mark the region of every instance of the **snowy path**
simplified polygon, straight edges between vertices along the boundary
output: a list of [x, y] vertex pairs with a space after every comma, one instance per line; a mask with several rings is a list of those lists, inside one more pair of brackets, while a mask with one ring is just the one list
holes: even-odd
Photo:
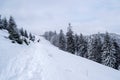
[[[6, 70], [3, 70], [3, 72], [1, 76], [2, 80], [41, 80], [40, 77], [41, 79], [41, 75], [39, 78], [40, 72], [41, 74], [40, 61], [39, 63], [40, 59], [36, 58], [36, 55], [32, 55], [36, 52], [34, 50], [30, 49], [28, 50], [27, 50], [23, 52], [21, 52], [23, 53], [19, 55], [11, 60], [8, 65]], [[6, 77], [3, 76], [7, 75], [6, 76]]]
[[41, 39], [40, 43], [36, 43], [31, 45], [32, 46], [26, 49], [25, 49], [18, 54], [8, 61], [7, 67], [3, 69], [0, 75], [0, 80], [120, 80], [120, 72], [102, 65], [80, 57], [64, 52], [53, 46], [47, 41], [42, 38]]

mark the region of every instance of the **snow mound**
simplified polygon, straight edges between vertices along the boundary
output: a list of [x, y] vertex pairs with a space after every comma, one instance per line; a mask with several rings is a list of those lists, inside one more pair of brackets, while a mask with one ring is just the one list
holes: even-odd
[[10, 40], [9, 40], [2, 36], [8, 35], [6, 34], [8, 33], [1, 31], [0, 32], [0, 72], [0, 80], [120, 80], [120, 72], [111, 68], [105, 66], [92, 61], [86, 59], [81, 57], [77, 56], [71, 54], [60, 50], [52, 45], [47, 41], [43, 38], [38, 36], [37, 39], [41, 39], [40, 40], [39, 44], [37, 41], [33, 44], [28, 45], [30, 46], [15, 44], [11, 43]]

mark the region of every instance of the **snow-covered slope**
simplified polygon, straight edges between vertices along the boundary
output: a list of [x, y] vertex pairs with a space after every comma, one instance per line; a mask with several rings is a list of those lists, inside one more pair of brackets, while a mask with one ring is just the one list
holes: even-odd
[[0, 31], [0, 80], [120, 80], [120, 72], [111, 68], [105, 66], [94, 62], [77, 56], [71, 54], [60, 50], [57, 48], [53, 46], [47, 41], [41, 37], [37, 37], [40, 38], [40, 42], [31, 43], [29, 46], [23, 45], [13, 44], [7, 39], [2, 36], [8, 35], [5, 33], [7, 32]]

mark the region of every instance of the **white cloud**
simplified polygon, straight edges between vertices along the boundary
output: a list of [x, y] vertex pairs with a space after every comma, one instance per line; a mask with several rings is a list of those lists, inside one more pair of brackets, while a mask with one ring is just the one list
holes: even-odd
[[83, 34], [88, 34], [95, 33], [99, 31], [103, 32], [106, 31], [115, 32], [120, 34], [118, 31], [120, 25], [119, 20], [120, 22], [120, 1], [118, 0], [111, 0], [107, 1], [103, 0], [5, 0], [3, 1], [5, 2], [1, 1], [0, 2], [3, 3], [0, 7], [0, 11], [4, 16], [8, 16], [10, 15], [14, 16], [17, 22], [19, 27], [24, 27], [36, 33], [42, 33], [47, 30], [58, 30], [62, 28], [62, 29], [66, 30], [67, 24], [67, 23], [71, 22], [73, 25], [73, 29], [78, 32], [85, 33]]

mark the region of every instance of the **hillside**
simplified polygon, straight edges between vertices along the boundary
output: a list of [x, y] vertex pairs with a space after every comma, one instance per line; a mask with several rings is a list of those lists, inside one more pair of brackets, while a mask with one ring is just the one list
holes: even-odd
[[120, 72], [111, 68], [105, 66], [94, 62], [81, 57], [76, 56], [60, 50], [52, 45], [42, 37], [37, 37], [37, 39], [41, 39], [40, 40], [39, 44], [37, 41], [33, 43], [32, 42], [29, 46], [16, 44], [10, 43], [12, 42], [4, 37], [5, 36], [7, 36], [7, 32], [5, 31], [0, 31], [0, 53], [0, 79], [3, 80], [120, 80]]
[[[116, 41], [120, 46], [120, 35], [113, 33], [109, 33], [109, 35], [111, 38], [112, 39], [116, 40]], [[95, 38], [96, 36], [100, 36], [101, 41], [103, 42], [103, 38], [104, 40], [105, 33], [97, 33], [99, 34], [94, 34], [86, 36], [87, 39], [90, 39], [90, 37]]]

